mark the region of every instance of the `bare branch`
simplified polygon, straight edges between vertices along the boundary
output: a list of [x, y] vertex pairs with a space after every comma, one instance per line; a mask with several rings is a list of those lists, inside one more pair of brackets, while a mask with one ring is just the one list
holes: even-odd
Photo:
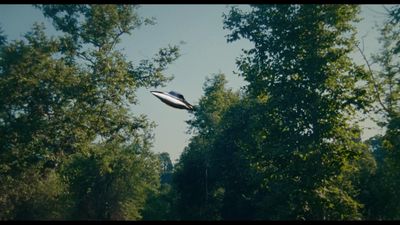
[[86, 52], [77, 52], [77, 56], [82, 59], [88, 61], [92, 64], [95, 65], [95, 61], [92, 61], [94, 60], [90, 58], [84, 53]]
[[[384, 9], [385, 9], [388, 14], [392, 13], [391, 12], [390, 8], [389, 10], [385, 5], [382, 5]], [[387, 16], [387, 15], [386, 14], [386, 16]]]
[[362, 42], [362, 51], [364, 52], [365, 43], [364, 42], [365, 37], [367, 37], [369, 33], [369, 30], [368, 32], [364, 34], [361, 38]]
[[374, 87], [376, 99], [378, 100], [378, 102], [383, 109], [388, 113], [390, 113], [390, 111], [384, 104], [381, 99], [380, 94], [378, 83], [376, 82], [376, 78], [375, 78], [372, 70], [371, 65], [367, 59], [363, 51], [359, 46], [357, 43], [356, 46], [363, 58], [366, 63], [367, 66], [369, 71], [371, 80]]
[[[383, 12], [380, 12], [371, 8], [371, 7], [366, 6], [366, 8], [377, 15], [382, 16], [387, 16], [389, 15]], [[385, 12], [389, 12], [389, 11], [385, 5], [382, 5], [382, 7], [387, 11]]]

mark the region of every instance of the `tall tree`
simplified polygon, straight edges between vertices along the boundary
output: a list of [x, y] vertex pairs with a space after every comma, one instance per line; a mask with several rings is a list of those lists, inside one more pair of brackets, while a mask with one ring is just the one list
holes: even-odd
[[[128, 110], [129, 106], [137, 103], [135, 92], [140, 87], [157, 87], [172, 79], [163, 73], [167, 66], [179, 57], [178, 46], [163, 47], [153, 59], [143, 59], [135, 65], [117, 48], [122, 35], [129, 34], [143, 24], [151, 24], [153, 21], [139, 17], [136, 11], [137, 6], [129, 5], [39, 5], [45, 16], [51, 19], [56, 29], [62, 33], [59, 37], [47, 38], [43, 25], [35, 25], [32, 31], [26, 34], [24, 40], [7, 43], [2, 42], [0, 56], [0, 177], [2, 181], [0, 198], [1, 218], [46, 218], [42, 216], [30, 214], [37, 206], [31, 192], [36, 190], [34, 187], [47, 180], [48, 174], [55, 172], [57, 179], [63, 177], [62, 182], [52, 182], [60, 185], [51, 197], [56, 201], [61, 195], [68, 194], [69, 198], [68, 205], [76, 206], [82, 218], [123, 219], [140, 219], [138, 211], [143, 205], [147, 190], [154, 188], [156, 176], [151, 175], [147, 178], [140, 175], [145, 170], [150, 174], [158, 174], [157, 163], [153, 160], [150, 151], [152, 137], [151, 130], [153, 126], [144, 115], [131, 115]], [[108, 162], [108, 158], [115, 158], [116, 162], [128, 154], [126, 148], [137, 152], [136, 165], [128, 164], [121, 169], [115, 169], [111, 166], [104, 172], [100, 164]], [[96, 212], [87, 212], [91, 205], [107, 203], [98, 201], [103, 196], [111, 196], [111, 192], [120, 192], [122, 196], [109, 199], [107, 204], [121, 204], [113, 212], [107, 211], [105, 205], [92, 208]], [[66, 168], [76, 164], [81, 165], [77, 168], [87, 169], [97, 175], [91, 178], [77, 175], [81, 173], [62, 172], [61, 168]], [[95, 195], [91, 192], [93, 184], [102, 185], [95, 188], [106, 190], [106, 194]], [[24, 208], [20, 204], [26, 205], [24, 213], [18, 213], [17, 209]], [[89, 200], [81, 204], [75, 204], [80, 198]], [[133, 187], [137, 192], [123, 191]], [[109, 154], [103, 154], [104, 149], [109, 149]], [[132, 202], [132, 197], [140, 199]], [[127, 167], [135, 171], [126, 171]], [[58, 208], [50, 205], [50, 209]]]
[[239, 99], [239, 95], [226, 87], [227, 82], [224, 74], [214, 74], [211, 78], [207, 78], [203, 86], [204, 93], [194, 114], [192, 119], [187, 122], [189, 126], [189, 132], [193, 132], [194, 136], [191, 139], [190, 144], [186, 147], [179, 160], [175, 169], [173, 186], [177, 193], [177, 205], [178, 215], [180, 219], [189, 220], [213, 220], [220, 219], [220, 207], [222, 190], [216, 184], [220, 178], [216, 176], [215, 171], [212, 167], [213, 163], [218, 163], [217, 159], [213, 158], [213, 144], [217, 136], [221, 129], [220, 123], [225, 112], [230, 106], [235, 104]]
[[263, 173], [264, 178], [260, 188], [264, 192], [263, 211], [258, 217], [270, 219], [360, 219], [360, 204], [354, 199], [356, 192], [352, 184], [345, 176], [353, 170], [352, 161], [357, 159], [365, 146], [359, 141], [360, 129], [351, 125], [350, 120], [357, 109], [364, 109], [369, 103], [365, 89], [355, 83], [366, 78], [366, 74], [363, 69], [352, 62], [348, 55], [355, 47], [355, 29], [351, 22], [358, 22], [359, 7], [355, 5], [253, 5], [251, 10], [246, 13], [234, 7], [225, 17], [224, 26], [232, 32], [227, 36], [230, 43], [244, 37], [254, 43], [254, 48], [244, 51], [244, 56], [237, 61], [241, 76], [248, 82], [247, 91], [250, 97], [266, 99], [265, 103], [258, 109], [260, 126], [258, 148], [248, 146], [248, 154], [252, 156], [251, 165]]
[[264, 110], [260, 106], [265, 99], [253, 99], [246, 96], [242, 96], [241, 100], [227, 109], [223, 116], [219, 125], [220, 132], [216, 136], [210, 153], [211, 157], [211, 173], [216, 180], [214, 189], [218, 191], [220, 200], [220, 218], [230, 220], [249, 220], [259, 218], [258, 213], [262, 207], [259, 203], [263, 196], [260, 188], [263, 182], [262, 172], [260, 170], [260, 164], [256, 163], [254, 152], [261, 150], [263, 141], [265, 134], [262, 128], [265, 124], [261, 120], [259, 110]]
[[[1, 47], [0, 68], [0, 91], [1, 95], [0, 106], [0, 121], [1, 187], [1, 218], [20, 218], [18, 219], [41, 217], [41, 214], [34, 215], [28, 211], [33, 211], [37, 208], [44, 208], [43, 206], [33, 205], [33, 202], [40, 203], [34, 197], [38, 186], [42, 183], [46, 184], [48, 171], [54, 169], [58, 163], [63, 152], [69, 152], [74, 144], [73, 136], [69, 136], [71, 125], [67, 122], [71, 115], [68, 108], [77, 92], [76, 87], [79, 81], [76, 77], [80, 74], [76, 69], [65, 64], [62, 60], [54, 58], [58, 50], [57, 40], [46, 38], [43, 26], [36, 24], [31, 32], [25, 35], [26, 41], [14, 41]], [[56, 207], [51, 205], [50, 200], [47, 206], [50, 214]], [[53, 194], [53, 198], [57, 196], [60, 192], [48, 192]], [[63, 188], [52, 187], [48, 189], [59, 190]]]

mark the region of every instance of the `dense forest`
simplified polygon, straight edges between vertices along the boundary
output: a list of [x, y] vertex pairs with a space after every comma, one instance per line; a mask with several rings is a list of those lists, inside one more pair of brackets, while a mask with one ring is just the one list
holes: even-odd
[[[223, 26], [228, 32], [227, 43], [247, 38], [255, 47], [244, 51], [236, 60], [238, 73], [248, 84], [240, 91], [227, 88], [227, 78], [222, 72], [211, 75], [204, 81], [202, 97], [187, 122], [187, 132], [192, 135], [178, 162], [174, 166], [168, 153], [152, 152], [154, 122], [143, 115], [136, 115], [128, 109], [138, 104], [137, 89], [162, 87], [173, 78], [164, 71], [181, 56], [179, 46], [170, 45], [163, 48], [150, 60], [142, 60], [134, 65], [117, 47], [123, 35], [130, 35], [140, 27], [155, 23], [152, 19], [141, 18], [135, 5], [35, 5], [52, 23], [60, 35], [51, 37], [46, 34], [44, 25], [37, 23], [19, 40], [10, 41], [0, 28], [0, 220], [396, 220], [400, 217], [400, 6], [388, 7], [385, 25], [380, 27], [380, 51], [366, 56], [356, 35], [355, 24], [360, 21], [360, 5], [307, 5], [252, 5], [248, 12], [233, 7], [223, 17]], [[361, 136], [363, 129], [354, 121], [368, 117], [375, 120], [386, 132], [363, 141]], [[359, 66], [349, 55], [357, 50], [366, 62]]]

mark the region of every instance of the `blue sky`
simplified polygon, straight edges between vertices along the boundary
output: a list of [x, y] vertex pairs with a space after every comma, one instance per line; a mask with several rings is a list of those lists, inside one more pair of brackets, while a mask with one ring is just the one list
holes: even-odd
[[[156, 90], [167, 91], [174, 90], [183, 94], [189, 103], [197, 104], [202, 94], [202, 88], [206, 77], [221, 72], [225, 74], [229, 82], [227, 86], [237, 90], [246, 83], [232, 71], [237, 71], [235, 60], [241, 53], [241, 49], [248, 49], [253, 45], [245, 39], [232, 43], [226, 43], [227, 30], [223, 30], [222, 14], [229, 11], [229, 5], [142, 5], [138, 10], [139, 15], [146, 17], [156, 17], [156, 25], [144, 26], [134, 31], [131, 36], [123, 36], [123, 41], [119, 47], [126, 55], [129, 61], [137, 62], [141, 59], [150, 58], [156, 53], [159, 48], [165, 47], [169, 44], [178, 44], [182, 41], [186, 42], [181, 47], [181, 57], [166, 69], [167, 74], [172, 74], [176, 78], [163, 87]], [[155, 139], [153, 150], [157, 152], [168, 152], [174, 162], [178, 158], [185, 146], [189, 143], [190, 135], [186, 134], [187, 126], [185, 121], [191, 118], [185, 110], [175, 109], [167, 106], [150, 94], [150, 89], [138, 89], [139, 104], [132, 107], [132, 113], [147, 115], [148, 119], [155, 122], [158, 126], [154, 129]], [[56, 33], [49, 20], [45, 19], [40, 11], [29, 5], [0, 5], [0, 25], [9, 40], [20, 39], [24, 33], [30, 30], [34, 22], [44, 22], [50, 35], [55, 35]], [[361, 17], [365, 19], [357, 25], [359, 32], [359, 38], [365, 35], [364, 42], [367, 56], [380, 49], [377, 40], [378, 34], [374, 24], [381, 24], [385, 17], [382, 5], [362, 5]], [[370, 122], [366, 122], [361, 126], [372, 129], [365, 129], [364, 139], [382, 131]], [[353, 56], [356, 62], [363, 63], [359, 54], [355, 52]], [[247, 4], [239, 7], [248, 8]]]

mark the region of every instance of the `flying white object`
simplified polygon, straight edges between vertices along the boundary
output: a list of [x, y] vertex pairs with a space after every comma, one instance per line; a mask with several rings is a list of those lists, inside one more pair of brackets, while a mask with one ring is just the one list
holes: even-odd
[[150, 91], [153, 95], [160, 99], [161, 101], [170, 106], [175, 108], [182, 109], [190, 110], [194, 110], [194, 107], [189, 103], [185, 100], [183, 95], [179, 93], [172, 91], [168, 92], [154, 91]]

